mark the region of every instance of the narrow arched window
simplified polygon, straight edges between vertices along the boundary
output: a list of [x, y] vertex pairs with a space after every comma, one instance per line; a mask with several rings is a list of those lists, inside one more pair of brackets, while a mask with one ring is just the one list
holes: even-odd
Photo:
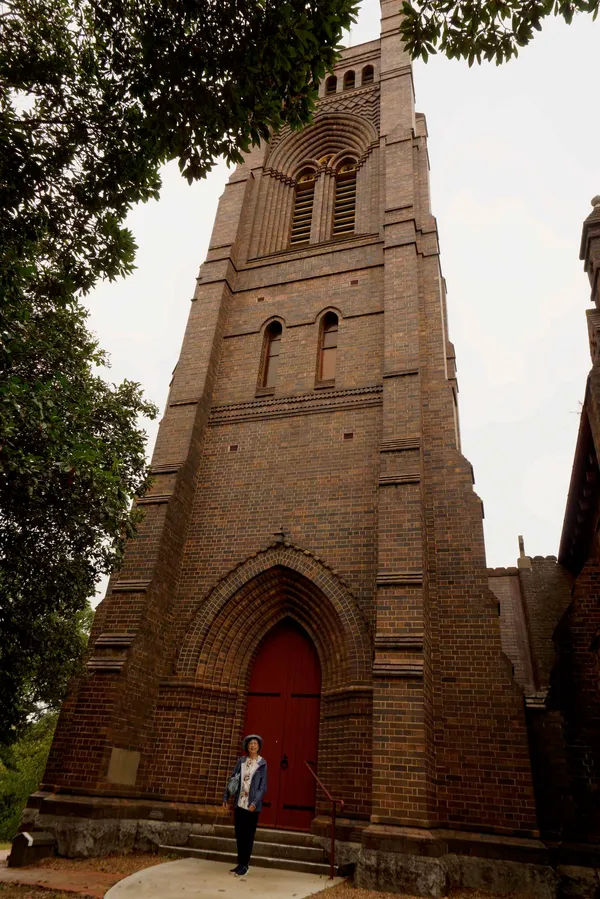
[[351, 70], [345, 73], [343, 83], [344, 90], [354, 89], [355, 85], [355, 72]]
[[374, 79], [374, 69], [372, 65], [366, 65], [362, 70], [361, 84], [362, 86], [373, 83]]
[[356, 187], [357, 165], [353, 160], [346, 160], [339, 166], [336, 175], [335, 203], [334, 207], [333, 236], [346, 236], [354, 233], [355, 227], [356, 197]]
[[335, 380], [338, 336], [338, 318], [336, 314], [332, 312], [327, 312], [323, 319], [321, 326], [321, 337], [320, 346], [319, 369], [318, 375], [320, 382], [331, 381]]
[[337, 91], [337, 79], [335, 75], [331, 75], [326, 79], [325, 86], [325, 95], [335, 94]]
[[307, 244], [310, 240], [315, 184], [315, 174], [313, 170], [307, 169], [299, 174], [296, 181], [294, 213], [292, 223], [290, 245]]
[[279, 364], [281, 346], [282, 330], [282, 326], [280, 322], [274, 321], [267, 328], [265, 334], [265, 340], [263, 358], [263, 369], [261, 381], [261, 387], [266, 388], [273, 388], [276, 382]]

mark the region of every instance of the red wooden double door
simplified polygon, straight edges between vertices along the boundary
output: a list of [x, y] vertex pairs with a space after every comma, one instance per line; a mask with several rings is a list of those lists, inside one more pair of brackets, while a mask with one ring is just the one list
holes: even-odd
[[317, 762], [321, 681], [321, 669], [316, 649], [304, 631], [292, 619], [285, 619], [269, 632], [261, 644], [251, 675], [244, 733], [259, 733], [263, 739], [262, 753], [268, 764], [268, 788], [261, 816], [261, 825], [302, 830], [308, 830], [315, 813], [315, 781], [306, 767], [305, 761]]

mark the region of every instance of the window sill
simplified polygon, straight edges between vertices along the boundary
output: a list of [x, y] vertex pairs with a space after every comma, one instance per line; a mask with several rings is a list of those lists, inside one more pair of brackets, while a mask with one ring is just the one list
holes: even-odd
[[273, 396], [275, 392], [275, 388], [258, 388], [255, 393], [255, 397], [260, 397]]
[[335, 379], [331, 379], [333, 380], [322, 381], [315, 383], [314, 388], [315, 390], [322, 389], [328, 389], [335, 388]]

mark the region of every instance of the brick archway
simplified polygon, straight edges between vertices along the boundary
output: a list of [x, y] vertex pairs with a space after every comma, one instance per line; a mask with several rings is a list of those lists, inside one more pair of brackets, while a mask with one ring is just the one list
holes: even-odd
[[371, 644], [368, 625], [348, 587], [329, 567], [306, 551], [288, 544], [277, 544], [252, 557], [233, 570], [216, 586], [202, 603], [184, 641], [177, 665], [177, 674], [207, 683], [216, 683], [244, 690], [254, 655], [262, 638], [276, 623], [286, 617], [294, 618], [307, 632], [315, 643], [323, 671], [323, 689], [330, 690], [353, 684], [369, 684], [371, 679]]
[[[141, 769], [140, 781], [170, 798], [216, 804], [235, 758], [239, 754], [251, 671], [263, 637], [285, 617], [298, 622], [315, 645], [321, 666], [322, 684], [318, 759], [319, 771], [331, 791], [343, 792], [349, 816], [367, 818], [371, 808], [372, 654], [369, 626], [347, 584], [326, 564], [300, 548], [285, 543], [270, 546], [237, 566], [206, 595], [191, 621], [179, 655], [175, 676], [164, 681], [153, 727], [159, 752], [151, 752]], [[350, 790], [344, 776], [357, 744], [362, 745], [365, 762], [364, 782]], [[328, 811], [318, 798], [317, 815]]]

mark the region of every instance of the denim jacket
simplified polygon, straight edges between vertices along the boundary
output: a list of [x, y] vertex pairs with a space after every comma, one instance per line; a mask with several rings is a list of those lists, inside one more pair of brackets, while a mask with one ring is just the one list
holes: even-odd
[[[261, 757], [257, 768], [251, 781], [249, 794], [248, 805], [254, 805], [257, 812], [260, 812], [262, 808], [262, 801], [267, 789], [267, 764], [264, 758]], [[247, 757], [243, 756], [238, 759], [232, 775], [240, 774], [240, 786], [234, 798], [234, 805], [237, 806], [241, 787], [241, 767]], [[226, 785], [222, 801], [226, 802], [229, 797]]]

